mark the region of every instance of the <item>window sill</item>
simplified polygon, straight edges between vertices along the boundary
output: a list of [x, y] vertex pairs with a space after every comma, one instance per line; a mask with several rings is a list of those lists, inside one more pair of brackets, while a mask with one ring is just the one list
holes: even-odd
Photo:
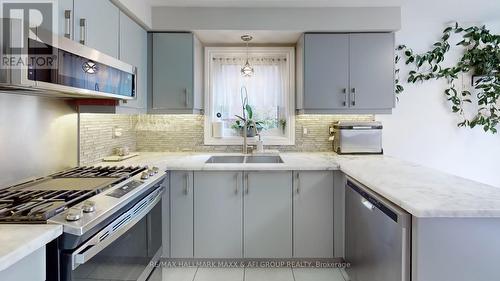
[[[227, 137], [221, 138], [205, 137], [204, 145], [219, 146], [238, 145], [243, 145], [243, 137]], [[263, 137], [265, 147], [266, 146], [272, 145], [291, 146], [295, 145], [295, 140], [290, 138], [282, 137]], [[258, 137], [247, 137], [247, 141], [249, 145], [256, 145], [257, 143]]]

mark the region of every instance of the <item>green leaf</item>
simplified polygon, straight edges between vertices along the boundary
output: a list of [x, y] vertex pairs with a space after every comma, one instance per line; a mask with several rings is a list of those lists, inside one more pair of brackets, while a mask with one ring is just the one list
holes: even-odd
[[248, 114], [248, 120], [252, 120], [253, 118], [253, 111], [251, 106], [247, 104], [245, 107], [246, 110]]

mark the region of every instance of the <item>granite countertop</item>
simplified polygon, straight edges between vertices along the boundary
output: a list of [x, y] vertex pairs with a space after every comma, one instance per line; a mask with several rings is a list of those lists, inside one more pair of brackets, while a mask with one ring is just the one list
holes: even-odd
[[13, 265], [25, 257], [28, 256], [35, 251], [39, 249], [62, 234], [62, 225], [50, 225], [46, 224], [30, 225], [26, 224], [16, 225], [4, 224], [6, 225], [0, 225], [0, 271], [4, 270]]
[[373, 155], [351, 156], [338, 155], [334, 153], [281, 153], [280, 155], [285, 163], [281, 164], [206, 164], [205, 161], [212, 155], [236, 155], [238, 154], [196, 153], [167, 153], [145, 152], [138, 156], [125, 161], [116, 163], [108, 162], [97, 163], [96, 165], [144, 165], [157, 166], [161, 169], [170, 170], [330, 170], [340, 170], [346, 174], [418, 218], [443, 217], [500, 217], [500, 188], [480, 183], [388, 156]]

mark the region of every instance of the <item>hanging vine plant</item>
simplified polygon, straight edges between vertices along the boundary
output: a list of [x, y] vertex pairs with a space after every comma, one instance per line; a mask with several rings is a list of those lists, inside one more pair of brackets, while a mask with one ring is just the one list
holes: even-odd
[[[424, 53], [418, 54], [403, 44], [397, 47], [396, 64], [403, 58], [406, 65], [412, 65], [413, 69], [408, 72], [407, 83], [415, 83], [435, 79], [446, 79], [448, 83], [444, 93], [451, 105], [452, 111], [460, 116], [461, 120], [458, 126], [473, 128], [480, 125], [487, 132], [496, 133], [500, 118], [500, 35], [491, 34], [485, 26], [479, 27], [475, 26], [464, 28], [457, 23], [453, 26], [444, 29], [441, 40], [433, 44], [432, 49]], [[455, 45], [464, 47], [464, 53], [456, 64], [450, 67], [443, 67], [442, 64], [451, 47], [449, 41], [452, 35], [460, 35], [462, 40]], [[474, 94], [477, 98], [476, 100], [470, 90], [464, 89], [458, 90], [456, 84], [460, 74], [471, 74], [473, 78], [472, 86]], [[477, 110], [470, 118], [465, 112], [464, 105], [477, 103]], [[396, 93], [400, 94], [405, 91], [399, 79], [400, 70], [396, 69]]]

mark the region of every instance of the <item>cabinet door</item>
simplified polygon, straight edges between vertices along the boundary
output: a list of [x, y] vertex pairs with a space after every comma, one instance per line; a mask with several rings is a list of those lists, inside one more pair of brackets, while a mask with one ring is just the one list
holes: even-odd
[[194, 73], [194, 43], [193, 34], [189, 33], [155, 33], [153, 36], [153, 78], [152, 99], [151, 103], [152, 107], [152, 111], [173, 110], [185, 110], [193, 107]]
[[347, 108], [347, 91], [349, 83], [349, 35], [345, 34], [305, 34], [304, 43], [304, 105], [305, 109], [325, 110], [332, 109], [342, 109]]
[[251, 172], [245, 173], [244, 216], [244, 258], [287, 258], [292, 257], [292, 173], [288, 171], [275, 171], [271, 172]]
[[170, 179], [169, 181], [170, 175], [167, 175], [167, 179], [163, 183], [165, 190], [162, 196], [162, 237], [162, 247], [163, 253], [162, 257], [166, 258], [170, 258]]
[[[109, 1], [97, 0], [74, 0], [74, 40], [79, 41], [84, 40], [84, 44], [108, 55], [118, 58], [119, 42], [119, 9]], [[81, 20], [85, 19], [85, 36], [82, 36], [81, 31]]]
[[147, 109], [146, 98], [147, 100], [147, 33], [144, 29], [122, 12], [120, 12], [120, 52], [119, 59], [127, 63], [137, 67], [136, 99], [124, 102], [120, 102], [120, 106], [117, 110], [117, 113], [145, 113]]
[[70, 39], [73, 39], [73, 27], [74, 21], [73, 0], [57, 0], [58, 9], [58, 13], [57, 17], [58, 21], [58, 36], [65, 36]]
[[195, 172], [194, 177], [194, 191], [195, 195], [194, 200], [194, 256], [198, 258], [242, 258], [242, 222], [243, 200], [242, 182], [243, 176], [242, 172]]
[[334, 193], [333, 171], [294, 171], [293, 219], [294, 221], [293, 227], [294, 250], [294, 257], [307, 258], [332, 258], [334, 253], [333, 250], [334, 228], [333, 207]]
[[170, 199], [171, 219], [170, 224], [171, 228], [170, 239], [170, 253], [172, 258], [188, 258], [193, 257], [193, 172], [173, 171], [170, 177]]
[[394, 33], [371, 33], [369, 34], [350, 34], [350, 107], [357, 109], [390, 109], [394, 107], [395, 98], [394, 91]]

